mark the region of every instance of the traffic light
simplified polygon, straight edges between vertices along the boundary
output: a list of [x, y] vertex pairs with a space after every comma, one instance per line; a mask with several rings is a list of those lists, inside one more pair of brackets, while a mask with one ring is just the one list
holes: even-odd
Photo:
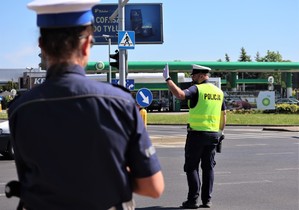
[[117, 50], [115, 50], [115, 54], [111, 54], [109, 55], [111, 59], [115, 59], [115, 62], [111, 62], [110, 60], [110, 66], [114, 67], [118, 69], [119, 69], [119, 51]]

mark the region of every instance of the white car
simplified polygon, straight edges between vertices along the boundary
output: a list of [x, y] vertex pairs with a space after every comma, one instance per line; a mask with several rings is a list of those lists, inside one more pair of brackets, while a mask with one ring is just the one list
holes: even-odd
[[8, 121], [6, 120], [7, 121], [0, 122], [0, 154], [4, 156], [6, 158], [10, 159], [14, 159], [14, 151], [11, 144], [10, 137], [10, 133]]
[[294, 98], [281, 98], [279, 99], [278, 99], [274, 102], [277, 104], [292, 104], [299, 105], [299, 100], [298, 100]]

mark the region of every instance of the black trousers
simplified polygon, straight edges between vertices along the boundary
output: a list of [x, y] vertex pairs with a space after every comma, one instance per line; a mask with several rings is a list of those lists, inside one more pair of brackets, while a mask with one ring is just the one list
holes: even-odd
[[[188, 185], [188, 195], [187, 199], [192, 202], [197, 202], [201, 191], [201, 199], [204, 204], [211, 200], [211, 196], [213, 188], [214, 178], [214, 167], [216, 164], [215, 159], [216, 147], [215, 143], [218, 142], [217, 136], [208, 134], [204, 132], [200, 132], [190, 131], [187, 136], [185, 147], [185, 158], [184, 171], [186, 172]], [[202, 176], [202, 183], [200, 179], [199, 166], [201, 166]]]

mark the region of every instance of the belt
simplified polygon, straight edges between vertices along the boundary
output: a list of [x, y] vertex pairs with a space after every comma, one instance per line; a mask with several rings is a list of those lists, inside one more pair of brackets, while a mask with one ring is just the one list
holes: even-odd
[[[20, 182], [18, 181], [11, 181], [5, 185], [5, 193], [7, 198], [9, 198], [13, 196], [20, 197]], [[108, 210], [134, 210], [135, 208], [135, 203], [133, 199], [132, 200], [125, 202], [109, 208]], [[18, 205], [17, 210], [30, 210], [25, 207], [24, 208], [24, 203], [20, 200]]]

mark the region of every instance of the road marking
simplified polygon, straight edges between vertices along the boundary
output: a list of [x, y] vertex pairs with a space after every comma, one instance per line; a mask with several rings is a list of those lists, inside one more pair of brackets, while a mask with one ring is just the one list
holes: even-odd
[[281, 153], [258, 153], [255, 155], [285, 155], [294, 154], [294, 152], [285, 152]]
[[215, 174], [220, 175], [224, 175], [231, 174], [231, 172], [226, 171], [228, 172], [222, 171], [224, 172], [215, 172]]
[[262, 128], [258, 129], [243, 128], [239, 129], [241, 128], [225, 128], [225, 131], [237, 131], [252, 132], [262, 132]]
[[246, 147], [259, 146], [266, 146], [269, 144], [240, 144], [235, 146], [242, 147]]
[[267, 180], [263, 180], [261, 181], [252, 181], [236, 182], [220, 183], [214, 183], [217, 185], [233, 185], [248, 184], [253, 184], [268, 183], [272, 183], [272, 181]]
[[0, 194], [0, 197], [4, 197], [6, 195], [4, 194]]
[[280, 169], [276, 169], [274, 170], [282, 171], [295, 170], [299, 170], [299, 168], [278, 168]]
[[279, 139], [290, 138], [290, 134], [288, 133], [280, 133], [279, 135], [275, 133], [244, 133], [240, 134], [225, 134], [226, 139], [230, 139], [235, 140], [235, 139], [239, 140], [243, 140], [243, 138], [258, 139], [259, 139], [261, 135], [261, 137], [276, 137], [274, 138]]
[[155, 147], [160, 148], [180, 148], [184, 147], [184, 144], [154, 144]]

